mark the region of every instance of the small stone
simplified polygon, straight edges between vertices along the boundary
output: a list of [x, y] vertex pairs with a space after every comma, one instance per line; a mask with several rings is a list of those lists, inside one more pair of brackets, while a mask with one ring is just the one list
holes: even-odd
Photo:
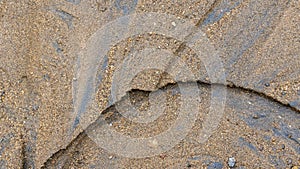
[[230, 157], [228, 160], [228, 165], [230, 168], [234, 167], [236, 162], [234, 157]]
[[220, 169], [224, 168], [222, 163], [220, 162], [215, 162], [211, 163], [211, 164], [207, 166], [207, 169]]
[[166, 159], [164, 158], [168, 155], [164, 154], [160, 154], [159, 157], [162, 159]]
[[286, 160], [288, 165], [291, 165], [292, 164], [292, 160], [293, 159], [289, 158]]
[[175, 28], [176, 27], [176, 23], [174, 22], [172, 22], [172, 24]]
[[270, 83], [265, 83], [265, 86], [268, 87], [270, 86]]
[[66, 1], [77, 5], [78, 4], [82, 1], [80, 0], [66, 0]]
[[290, 169], [300, 169], [300, 166], [294, 166]]
[[48, 74], [44, 74], [46, 75], [43, 75], [43, 79], [47, 81], [51, 80], [50, 79], [50, 76]]
[[259, 117], [256, 113], [253, 117], [253, 119], [259, 119]]
[[33, 111], [37, 111], [39, 108], [39, 106], [37, 105], [33, 105], [32, 108]]

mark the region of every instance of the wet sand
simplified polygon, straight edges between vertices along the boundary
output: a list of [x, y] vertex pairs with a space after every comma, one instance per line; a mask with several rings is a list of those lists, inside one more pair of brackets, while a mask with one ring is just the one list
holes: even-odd
[[[92, 1], [72, 0], [32, 1], [34, 0], [14, 1], [1, 0], [0, 5], [1, 20], [0, 35], [0, 127], [0, 168], [87, 168], [229, 168], [228, 159], [234, 156], [236, 168], [288, 168], [300, 166], [300, 78], [299, 1], [263, 1], [241, 0], [232, 2], [223, 0], [207, 1], [129, 1], [126, 5], [122, 2], [101, 0]], [[154, 32], [131, 36], [111, 46], [106, 54], [99, 54], [99, 58], [104, 60], [96, 68], [95, 91], [88, 89], [90, 93], [95, 93], [95, 104], [98, 111], [83, 111], [78, 115], [76, 106], [80, 107], [88, 96], [82, 95], [82, 103], [75, 97], [82, 82], [79, 77], [83, 70], [88, 69], [90, 65], [84, 65], [84, 57], [80, 60], [78, 55], [86, 46], [92, 35], [107, 24], [121, 17], [136, 13], [140, 14], [149, 12], [164, 13], [192, 23], [196, 28], [194, 32], [203, 32], [220, 55], [227, 80], [220, 86], [227, 87], [226, 106], [217, 128], [205, 143], [199, 143], [199, 138], [211, 104], [211, 87], [215, 85], [206, 70], [206, 66], [197, 56], [197, 52], [188, 46], [190, 34], [182, 41], [177, 37], [168, 37]], [[112, 102], [110, 97], [113, 77], [128, 55], [148, 47], [170, 51], [184, 61], [195, 75], [193, 80], [185, 83], [197, 83], [200, 91], [199, 117], [195, 117], [195, 124], [186, 137], [170, 150], [155, 156], [139, 159], [126, 158], [106, 150], [87, 135], [91, 129], [100, 128], [99, 119], [104, 119], [115, 131], [134, 138], [154, 136], [170, 128], [178, 116], [178, 108], [182, 103], [177, 83], [173, 77], [163, 71], [151, 70], [139, 73], [126, 90], [130, 94]], [[143, 112], [149, 108], [148, 100], [150, 91], [157, 92], [159, 88], [167, 94], [167, 108], [157, 120], [146, 125], [133, 122], [123, 117], [116, 108], [116, 104], [128, 101]], [[171, 29], [179, 28], [181, 24], [173, 20], [169, 23]], [[163, 59], [156, 59], [152, 62], [167, 62]], [[124, 29], [129, 22], [124, 23]], [[74, 125], [76, 118], [78, 124]]]

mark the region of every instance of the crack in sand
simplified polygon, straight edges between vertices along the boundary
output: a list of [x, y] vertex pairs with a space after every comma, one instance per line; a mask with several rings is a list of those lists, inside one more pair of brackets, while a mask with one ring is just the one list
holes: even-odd
[[[263, 93], [254, 90], [236, 86], [233, 84], [228, 85], [220, 84], [211, 84], [206, 82], [198, 81], [197, 80], [197, 84], [200, 85], [207, 86], [218, 85], [237, 90], [243, 93], [248, 93], [264, 98], [269, 101], [274, 102], [282, 106], [283, 107], [287, 108], [296, 113], [300, 114], [300, 110], [288, 104], [285, 104], [274, 98]], [[76, 137], [64, 148], [59, 150], [53, 154], [52, 154], [50, 158], [47, 159], [42, 168], [45, 168], [50, 165], [52, 160], [57, 159], [61, 156], [65, 156], [64, 155], [71, 150], [69, 150], [75, 142], [79, 141], [86, 137], [88, 135], [84, 132], [87, 131], [91, 128], [96, 124], [98, 119], [97, 119], [86, 128]], [[121, 99], [114, 104], [110, 106], [100, 113], [103, 114], [108, 111], [118, 103], [125, 99], [126, 99], [124, 95]], [[133, 93], [136, 92], [151, 92], [151, 91], [136, 89], [130, 89], [132, 90], [128, 91]], [[156, 90], [167, 88], [173, 85], [175, 85], [178, 83], [169, 83]], [[194, 82], [179, 82], [182, 83], [196, 83]]]

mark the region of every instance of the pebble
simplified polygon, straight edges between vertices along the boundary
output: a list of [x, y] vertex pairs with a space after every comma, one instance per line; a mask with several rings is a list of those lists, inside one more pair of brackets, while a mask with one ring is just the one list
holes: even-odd
[[37, 105], [33, 105], [32, 108], [33, 111], [37, 111], [39, 108], [39, 106]]
[[259, 119], [259, 117], [256, 113], [253, 117], [253, 119]]
[[234, 157], [230, 157], [228, 160], [228, 166], [232, 168], [233, 167], [234, 167], [236, 162]]
[[300, 169], [300, 166], [294, 166], [290, 169]]
[[172, 24], [175, 28], [176, 27], [176, 23], [174, 22], [172, 22]]
[[82, 1], [80, 0], [66, 0], [66, 1], [77, 5], [78, 4]]
[[293, 159], [289, 158], [286, 160], [288, 165], [292, 164], [292, 160]]
[[220, 169], [224, 168], [222, 163], [218, 162], [213, 162], [215, 163], [211, 163], [207, 168], [208, 169]]

